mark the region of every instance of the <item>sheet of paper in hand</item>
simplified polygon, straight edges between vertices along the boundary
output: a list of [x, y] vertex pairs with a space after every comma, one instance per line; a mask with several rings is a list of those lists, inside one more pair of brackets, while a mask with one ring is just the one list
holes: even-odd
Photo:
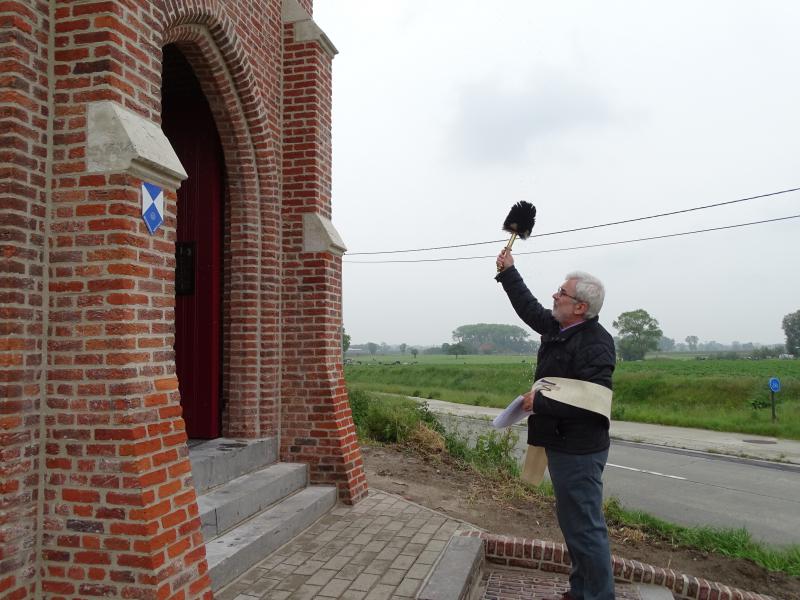
[[499, 414], [493, 421], [492, 424], [495, 428], [499, 429], [511, 426], [517, 423], [523, 419], [531, 415], [532, 411], [525, 411], [522, 406], [523, 404], [523, 396], [520, 395], [513, 400], [504, 411]]

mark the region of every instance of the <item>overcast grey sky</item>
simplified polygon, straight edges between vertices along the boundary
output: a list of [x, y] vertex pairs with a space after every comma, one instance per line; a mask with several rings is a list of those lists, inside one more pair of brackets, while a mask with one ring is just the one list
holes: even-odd
[[[444, 251], [356, 257], [350, 253], [450, 245], [505, 238], [500, 227], [513, 202], [527, 199], [537, 207], [536, 234], [660, 213], [800, 187], [800, 36], [800, 3], [792, 1], [546, 2], [535, 0], [497, 1], [315, 0], [315, 19], [340, 52], [334, 60], [333, 165], [333, 222], [348, 247], [343, 266], [344, 324], [354, 343], [442, 344], [459, 325], [479, 322], [521, 324], [494, 278], [494, 258], [503, 243]], [[781, 319], [800, 308], [800, 278], [798, 272], [800, 219], [682, 237], [597, 248], [527, 255], [521, 253], [682, 232], [800, 214], [800, 191], [719, 208], [590, 231], [516, 241], [514, 248], [517, 266], [534, 294], [547, 306], [568, 270], [587, 270], [605, 281], [608, 295], [599, 319], [615, 335], [611, 322], [623, 311], [643, 308], [658, 320], [665, 334], [679, 341], [692, 334], [702, 341], [783, 343]], [[360, 264], [353, 261], [406, 260], [485, 255], [476, 260], [398, 264]]]

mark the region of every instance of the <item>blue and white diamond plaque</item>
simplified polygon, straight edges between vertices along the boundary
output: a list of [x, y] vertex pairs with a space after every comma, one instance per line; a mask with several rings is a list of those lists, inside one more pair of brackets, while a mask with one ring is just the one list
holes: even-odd
[[143, 182], [141, 186], [142, 206], [142, 216], [152, 236], [162, 223], [164, 219], [164, 197], [163, 190], [159, 187], [151, 183]]

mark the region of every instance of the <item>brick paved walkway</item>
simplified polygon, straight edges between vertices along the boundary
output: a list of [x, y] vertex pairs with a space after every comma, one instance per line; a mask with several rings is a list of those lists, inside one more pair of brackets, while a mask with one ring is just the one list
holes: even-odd
[[[485, 587], [484, 600], [539, 600], [558, 599], [569, 587], [567, 576], [563, 575], [508, 569], [493, 569], [490, 565], [486, 565], [483, 581]], [[618, 584], [615, 588], [615, 597], [619, 600], [641, 600], [638, 591], [629, 584]]]
[[[338, 506], [295, 539], [253, 567], [214, 596], [218, 600], [297, 600], [313, 598], [353, 600], [407, 600], [415, 597], [454, 532], [476, 530], [474, 526], [384, 492], [371, 490], [367, 499], [354, 506]], [[558, 598], [568, 587], [566, 575], [510, 569], [486, 563], [483, 581], [486, 600], [525, 600]], [[617, 598], [624, 600], [640, 600], [636, 589], [625, 583], [617, 586]]]
[[456, 531], [473, 530], [473, 526], [383, 492], [370, 490], [369, 497], [354, 506], [338, 506], [309, 529], [215, 594], [217, 600], [274, 600], [320, 598], [338, 598], [349, 600], [409, 599], [415, 597], [426, 577], [450, 538]]
[[[338, 506], [293, 540], [257, 564], [215, 595], [216, 600], [290, 600], [311, 598], [357, 600], [407, 600], [415, 598], [454, 532], [478, 531], [477, 527], [385, 492], [371, 489], [368, 497], [355, 506]], [[485, 600], [546, 600], [558, 598], [568, 587], [567, 575], [535, 570], [516, 569], [488, 562], [484, 566], [483, 584]], [[739, 597], [743, 592], [663, 569], [655, 569], [655, 574], [665, 576], [669, 586], [678, 581], [691, 597], [723, 596], [721, 591]], [[665, 581], [653, 577], [654, 567], [643, 566], [651, 571], [648, 578], [636, 579], [636, 569], [643, 567], [635, 561], [624, 561], [624, 578], [637, 581], [654, 581], [660, 585]], [[641, 600], [637, 586], [619, 582], [615, 589], [617, 598], [624, 600]], [[513, 544], [544, 544], [544, 553], [553, 552], [553, 543], [511, 537]], [[502, 557], [503, 553], [491, 555], [492, 542], [490, 538], [486, 556]], [[744, 598], [769, 598], [745, 592]], [[512, 556], [523, 557], [512, 544]]]

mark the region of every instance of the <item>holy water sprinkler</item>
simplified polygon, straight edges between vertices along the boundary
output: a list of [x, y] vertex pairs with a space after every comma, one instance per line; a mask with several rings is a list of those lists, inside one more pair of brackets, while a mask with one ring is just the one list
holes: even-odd
[[[520, 201], [513, 205], [504, 222], [502, 228], [503, 230], [512, 234], [510, 239], [503, 252], [510, 250], [517, 237], [523, 240], [527, 239], [531, 233], [535, 223], [536, 209], [531, 203], [524, 201]], [[502, 268], [498, 267], [498, 273]]]

